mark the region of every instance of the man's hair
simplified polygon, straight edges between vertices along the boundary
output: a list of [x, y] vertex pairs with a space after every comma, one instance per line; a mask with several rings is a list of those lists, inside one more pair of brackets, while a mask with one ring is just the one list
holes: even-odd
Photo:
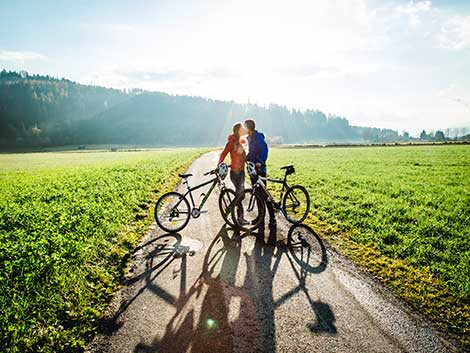
[[246, 127], [247, 128], [252, 131], [256, 130], [255, 129], [255, 121], [251, 119], [246, 119], [244, 123]]

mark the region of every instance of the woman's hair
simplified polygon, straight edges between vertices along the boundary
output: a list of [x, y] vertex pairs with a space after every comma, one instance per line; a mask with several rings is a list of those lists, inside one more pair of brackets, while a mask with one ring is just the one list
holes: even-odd
[[239, 122], [233, 125], [233, 134], [235, 135], [237, 142], [239, 141], [240, 137], [240, 129], [242, 125], [243, 124]]

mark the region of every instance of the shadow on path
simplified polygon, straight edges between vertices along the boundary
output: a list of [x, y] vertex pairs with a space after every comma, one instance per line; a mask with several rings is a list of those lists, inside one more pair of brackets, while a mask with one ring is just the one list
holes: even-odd
[[145, 255], [145, 268], [142, 273], [134, 274], [134, 276], [123, 281], [124, 286], [130, 286], [139, 282], [143, 283], [136, 293], [121, 303], [118, 309], [112, 317], [102, 320], [99, 325], [99, 329], [102, 334], [110, 335], [122, 326], [123, 323], [119, 320], [121, 316], [125, 311], [145, 290], [149, 289], [168, 303], [171, 304], [176, 300], [173, 295], [156, 285], [154, 281], [175, 259], [181, 243], [181, 235], [177, 233], [169, 233], [157, 237], [144, 244], [141, 245], [134, 250], [134, 254], [152, 245], [152, 249]]
[[[315, 318], [307, 327], [314, 334], [319, 333], [336, 334], [335, 317], [329, 305], [323, 302], [313, 300], [306, 285], [307, 276], [324, 271], [328, 263], [328, 257], [324, 244], [312, 229], [304, 225], [294, 226], [289, 230], [287, 246], [276, 245], [276, 229], [272, 229], [267, 235], [261, 227], [256, 233], [241, 234], [224, 225], [210, 244], [205, 254], [201, 273], [191, 286], [187, 289], [187, 255], [181, 255], [180, 288], [177, 298], [157, 285], [155, 279], [166, 267], [175, 260], [175, 248], [181, 243], [181, 237], [177, 234], [167, 234], [150, 242], [158, 245], [147, 255], [146, 270], [129, 280], [129, 284], [144, 281], [142, 288], [128, 301], [122, 304], [115, 318], [114, 322], [142, 291], [149, 289], [175, 308], [175, 312], [167, 324], [162, 337], [155, 337], [152, 343], [140, 342], [134, 347], [134, 352], [244, 352], [276, 352], [276, 334], [275, 311], [299, 292], [304, 294], [310, 306]], [[273, 283], [284, 255], [286, 259], [284, 265], [289, 265], [298, 281], [296, 286], [274, 300]], [[242, 238], [255, 236], [254, 246], [250, 251], [242, 251]], [[172, 246], [168, 246], [169, 237], [174, 237]]]

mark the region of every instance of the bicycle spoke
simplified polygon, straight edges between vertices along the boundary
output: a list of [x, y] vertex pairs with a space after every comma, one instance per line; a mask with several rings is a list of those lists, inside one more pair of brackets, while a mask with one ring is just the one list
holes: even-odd
[[257, 197], [251, 189], [246, 189], [239, 195], [234, 203], [234, 209], [232, 210], [232, 214], [237, 226], [244, 230], [251, 230], [257, 227], [259, 224], [264, 211]]
[[157, 203], [156, 207], [155, 214], [160, 226], [164, 229], [168, 231], [175, 231], [179, 229], [184, 226], [187, 221], [189, 217], [190, 211], [187, 202], [182, 202], [183, 200], [182, 196], [178, 194], [174, 193], [170, 193], [163, 196]]

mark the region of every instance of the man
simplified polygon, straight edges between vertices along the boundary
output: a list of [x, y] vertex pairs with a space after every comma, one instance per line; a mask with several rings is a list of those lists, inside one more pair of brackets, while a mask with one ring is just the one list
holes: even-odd
[[[265, 138], [264, 134], [256, 130], [256, 125], [254, 120], [249, 119], [244, 122], [246, 130], [247, 128], [248, 135], [247, 139], [249, 152], [246, 158], [248, 162], [252, 162], [256, 165], [259, 175], [266, 177], [266, 161], [268, 157], [268, 147]], [[260, 194], [266, 202], [266, 204], [270, 218], [269, 223], [269, 228], [274, 228], [276, 225], [276, 220], [272, 203], [268, 201], [266, 193], [261, 190]], [[252, 179], [252, 183], [256, 182]]]

